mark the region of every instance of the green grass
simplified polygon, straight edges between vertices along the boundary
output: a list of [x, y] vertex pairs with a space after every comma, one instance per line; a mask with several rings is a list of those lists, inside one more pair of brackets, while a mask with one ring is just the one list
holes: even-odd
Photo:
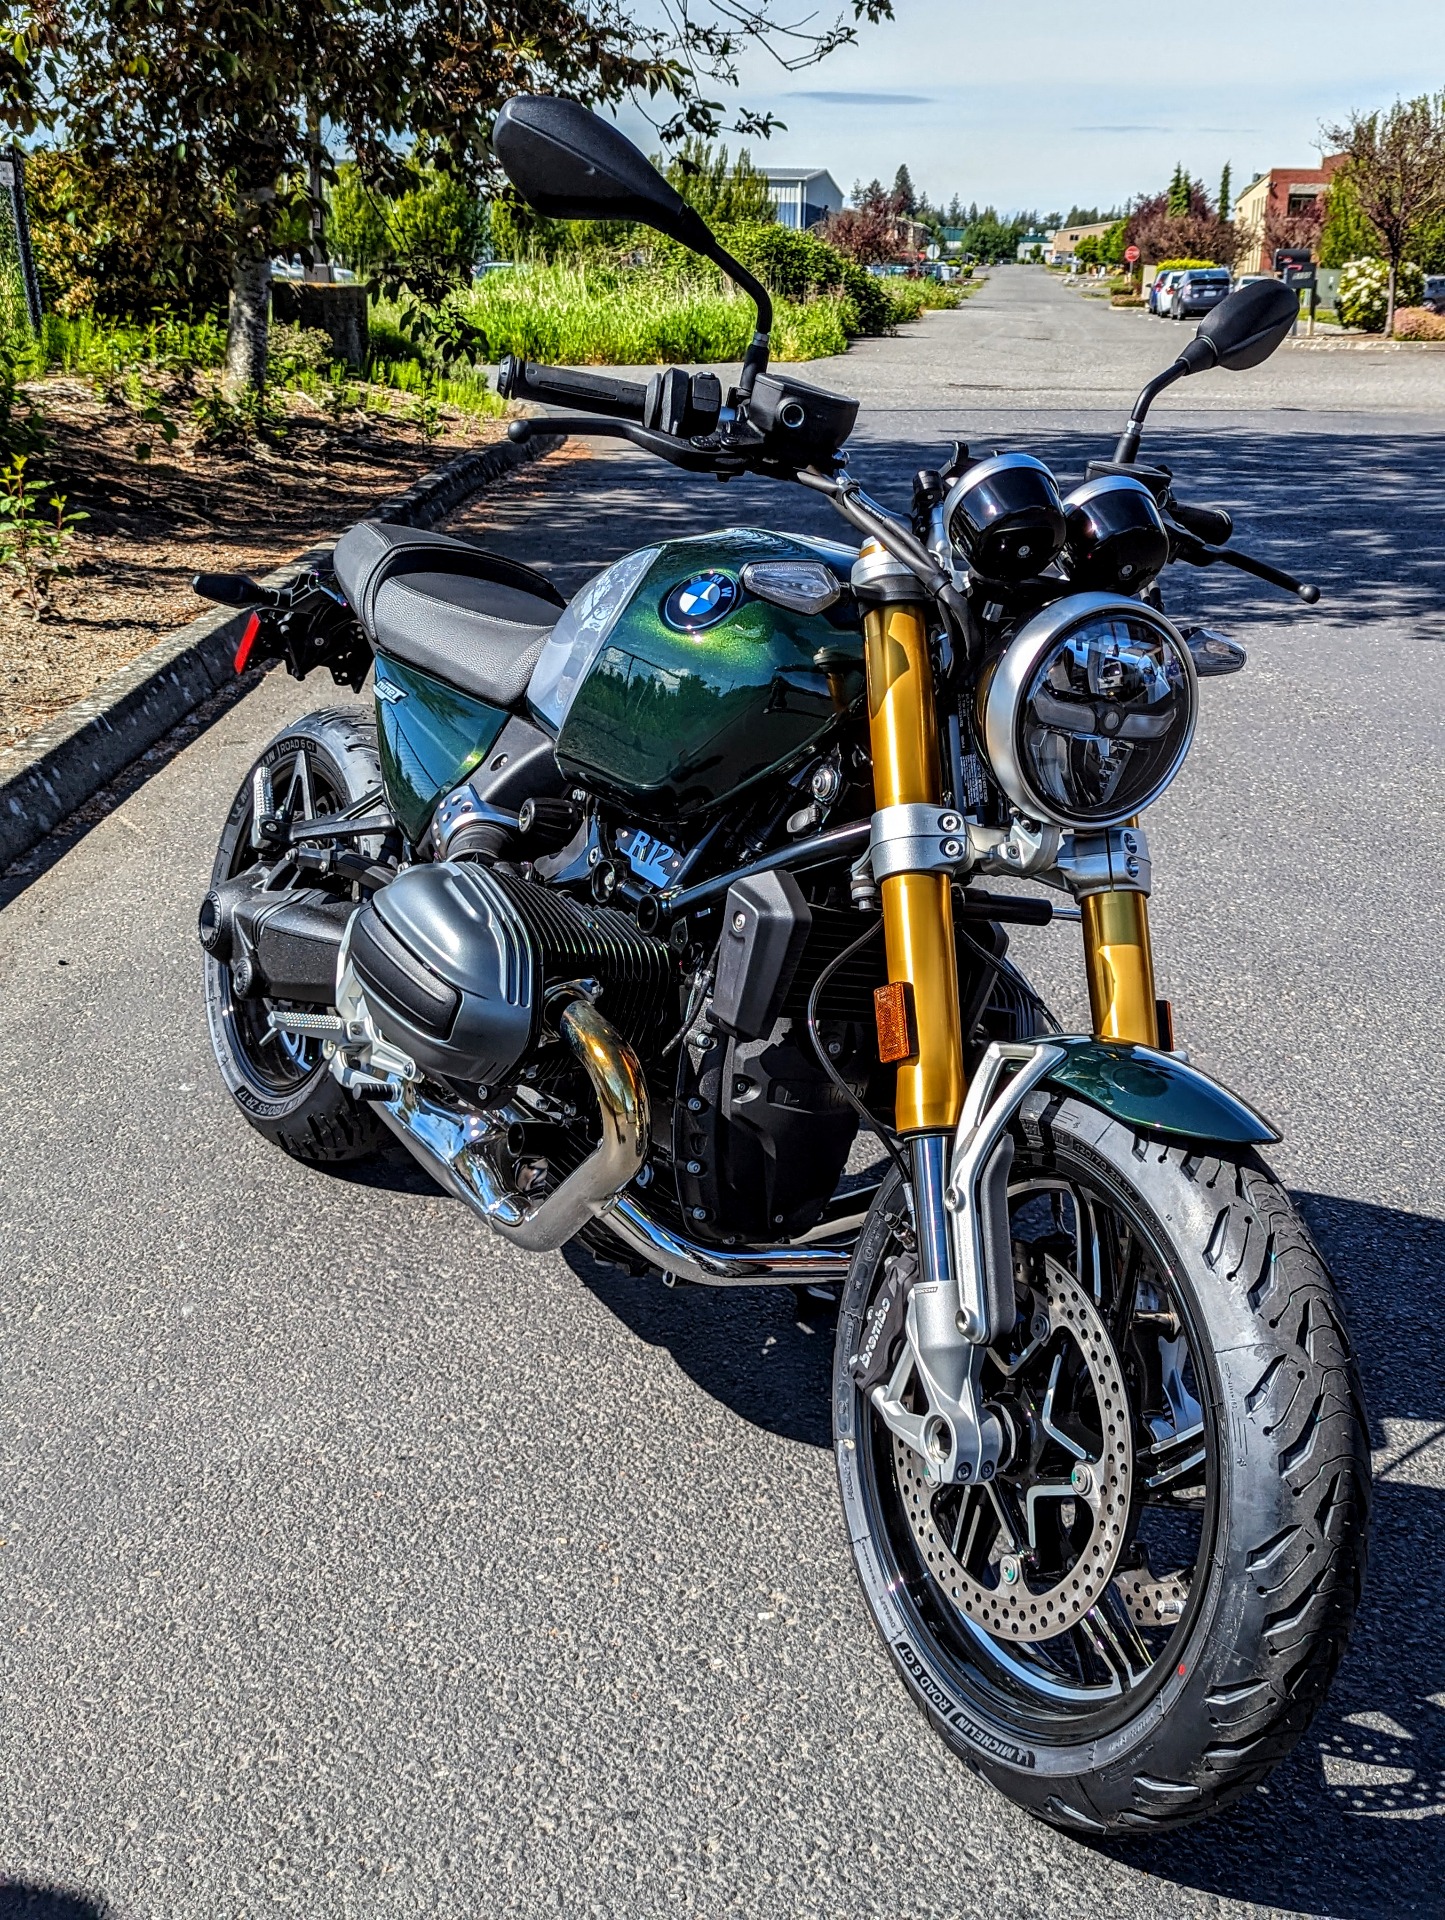
[[39, 337], [17, 344], [17, 369], [33, 375], [58, 371], [104, 379], [135, 371], [179, 371], [187, 367], [203, 369], [219, 367], [224, 353], [226, 322], [217, 316], [191, 321], [165, 315], [145, 324], [114, 320], [86, 313], [70, 319], [53, 313], [43, 316]]
[[[489, 274], [456, 301], [467, 318], [485, 332], [491, 358], [507, 352], [546, 362], [569, 365], [700, 363], [741, 359], [753, 334], [753, 303], [743, 294], [703, 287], [681, 277], [634, 269], [559, 264], [530, 266]], [[803, 303], [776, 302], [773, 342], [774, 357], [788, 361], [844, 353], [847, 345], [845, 299], [827, 296]]]

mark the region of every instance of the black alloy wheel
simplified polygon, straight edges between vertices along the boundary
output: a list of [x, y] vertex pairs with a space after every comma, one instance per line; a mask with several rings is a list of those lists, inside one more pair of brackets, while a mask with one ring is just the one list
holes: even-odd
[[[203, 955], [205, 1003], [212, 1046], [224, 1083], [249, 1122], [294, 1157], [321, 1163], [345, 1161], [374, 1150], [381, 1128], [370, 1110], [357, 1102], [333, 1079], [317, 1038], [279, 1031], [269, 1023], [272, 1012], [318, 1011], [238, 989], [231, 963]], [[317, 820], [379, 802], [381, 776], [374, 725], [361, 709], [338, 708], [315, 713], [291, 725], [266, 748], [237, 793], [220, 837], [211, 884], [265, 866], [268, 888], [307, 883], [290, 855], [275, 856], [251, 845], [257, 772], [263, 772], [277, 814], [290, 821]], [[361, 850], [376, 853], [373, 845], [362, 841]]]
[[[949, 1744], [1014, 1799], [1053, 1823], [1086, 1832], [1157, 1829], [1200, 1816], [1258, 1781], [1297, 1739], [1327, 1685], [1353, 1612], [1364, 1551], [1369, 1462], [1361, 1405], [1328, 1276], [1282, 1191], [1252, 1154], [1233, 1159], [1150, 1141], [1076, 1101], [1038, 1095], [1047, 1117], [1018, 1137], [1010, 1198], [1017, 1322], [985, 1359], [981, 1391], [1011, 1440], [991, 1483], [941, 1487], [856, 1386], [851, 1368], [886, 1273], [914, 1261], [898, 1176], [886, 1183], [860, 1241], [840, 1312], [834, 1403], [839, 1476], [864, 1595], [905, 1681]], [[914, 1375], [909, 1410], [927, 1410]]]

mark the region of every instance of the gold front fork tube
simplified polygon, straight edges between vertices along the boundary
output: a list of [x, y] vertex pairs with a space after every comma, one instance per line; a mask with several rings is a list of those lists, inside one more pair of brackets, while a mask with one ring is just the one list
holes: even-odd
[[1118, 890], [1088, 894], [1081, 902], [1086, 971], [1095, 1038], [1157, 1047], [1159, 1043], [1158, 1017], [1146, 895], [1136, 891]]
[[[896, 1125], [901, 1135], [956, 1127], [965, 1091], [957, 973], [949, 878], [946, 874], [919, 872], [890, 875], [880, 883], [889, 980], [911, 986], [918, 1051], [897, 1070]], [[876, 807], [942, 803], [933, 684], [924, 608], [913, 601], [867, 606], [864, 619], [867, 686]]]

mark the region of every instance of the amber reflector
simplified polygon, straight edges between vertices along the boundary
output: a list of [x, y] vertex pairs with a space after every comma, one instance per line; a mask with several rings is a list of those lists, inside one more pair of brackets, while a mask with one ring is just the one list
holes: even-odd
[[909, 982], [898, 982], [875, 988], [874, 997], [880, 1061], [885, 1065], [909, 1060], [917, 1052], [912, 1009], [912, 990]]

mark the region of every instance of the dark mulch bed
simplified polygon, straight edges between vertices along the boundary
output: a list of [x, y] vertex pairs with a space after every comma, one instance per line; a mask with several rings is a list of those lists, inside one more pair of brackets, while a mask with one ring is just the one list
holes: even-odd
[[371, 509], [460, 452], [501, 438], [506, 422], [443, 410], [440, 435], [428, 442], [399, 395], [396, 414], [352, 416], [338, 425], [299, 395], [286, 395], [285, 436], [276, 444], [209, 452], [188, 432], [144, 466], [133, 452], [145, 430], [129, 407], [99, 398], [87, 381], [53, 377], [29, 389], [42, 407], [50, 448], [32, 464], [87, 516], [70, 552], [71, 576], [55, 583], [52, 613], [38, 622], [8, 587], [0, 587], [0, 750], [17, 742], [173, 629], [205, 609], [188, 588], [191, 575], [204, 569], [263, 573], [309, 548], [334, 538]]

